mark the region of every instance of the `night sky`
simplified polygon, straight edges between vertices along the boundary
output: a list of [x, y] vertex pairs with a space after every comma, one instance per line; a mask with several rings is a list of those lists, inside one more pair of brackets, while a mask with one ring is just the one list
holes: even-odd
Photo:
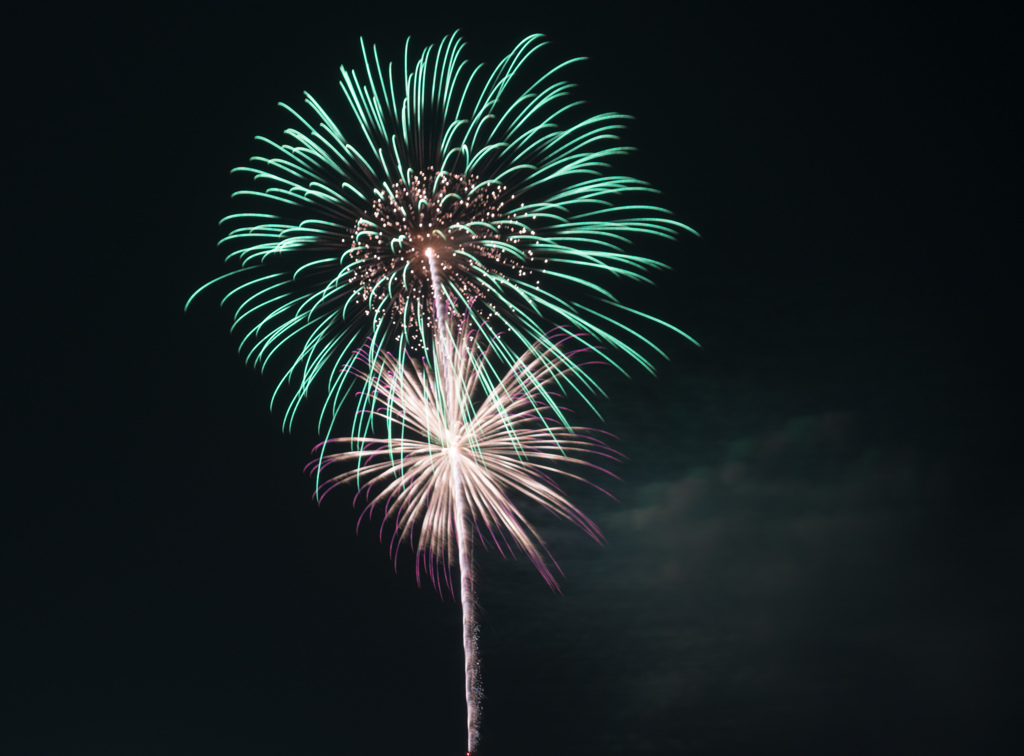
[[245, 365], [214, 296], [183, 313], [186, 297], [224, 269], [218, 219], [241, 208], [229, 196], [245, 183], [228, 171], [260, 151], [253, 136], [277, 137], [293, 123], [276, 102], [299, 104], [307, 89], [344, 124], [338, 65], [360, 66], [360, 35], [396, 58], [409, 34], [421, 46], [461, 28], [471, 61], [495, 63], [529, 32], [548, 35], [547, 63], [587, 56], [567, 74], [591, 109], [635, 116], [625, 139], [638, 150], [618, 165], [662, 190], [661, 203], [702, 236], [644, 243], [640, 251], [674, 266], [652, 289], [616, 285], [615, 293], [688, 331], [703, 345], [652, 331], [669, 356], [655, 376], [605, 377], [606, 398], [580, 420], [609, 429], [628, 460], [607, 483], [614, 500], [581, 486], [567, 490], [604, 530], [607, 546], [543, 517], [540, 528], [566, 575], [559, 596], [525, 563], [482, 554], [479, 575], [484, 691], [481, 754], [957, 754], [999, 749], [1016, 740], [1019, 685], [1021, 508], [1013, 425], [1017, 237], [1020, 185], [1008, 180], [1016, 81], [1010, 19], [993, 12], [879, 5], [682, 3], [672, 14], [646, 3], [557, 5], [299, 2], [202, 10], [155, 4], [15, 15], [7, 21], [8, 184], [7, 479], [0, 515], [0, 752], [7, 754], [462, 754], [465, 730], [458, 603], [416, 583], [407, 551], [393, 564], [376, 522], [356, 533], [351, 490], [316, 504], [304, 468], [316, 439], [312, 411], [286, 436], [268, 405], [274, 380]]

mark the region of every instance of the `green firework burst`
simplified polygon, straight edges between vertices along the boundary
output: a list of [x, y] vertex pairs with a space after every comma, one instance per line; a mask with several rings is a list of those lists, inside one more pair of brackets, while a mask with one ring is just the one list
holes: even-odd
[[[385, 353], [429, 355], [436, 321], [434, 296], [439, 293], [447, 311], [469, 320], [490, 348], [491, 362], [482, 369], [481, 385], [490, 390], [531, 345], [565, 363], [553, 322], [595, 348], [610, 347], [604, 358], [617, 366], [616, 352], [650, 370], [642, 345], [657, 349], [647, 338], [619, 322], [627, 313], [655, 320], [621, 304], [600, 282], [613, 276], [648, 282], [648, 273], [668, 266], [625, 250], [632, 239], [645, 236], [673, 237], [686, 227], [647, 200], [654, 190], [637, 179], [609, 173], [609, 161], [629, 150], [618, 141], [626, 117], [611, 113], [581, 116], [569, 84], [558, 79], [570, 60], [528, 79], [527, 65], [544, 43], [539, 35], [526, 38], [489, 72], [463, 60], [463, 42], [453, 34], [413, 59], [407, 42], [402, 62], [383, 64], [376, 48], [363, 47], [365, 73], [341, 68], [341, 84], [353, 128], [348, 135], [318, 102], [306, 94], [306, 114], [282, 104], [298, 122], [280, 143], [259, 137], [269, 152], [236, 171], [252, 176], [254, 188], [236, 192], [255, 208], [224, 218], [231, 230], [223, 240], [235, 269], [202, 288], [224, 282], [245, 357], [261, 369], [277, 355], [286, 367], [272, 401], [288, 401], [283, 424], [291, 428], [299, 404], [319, 383], [325, 396], [320, 427], [331, 427], [352, 384], [357, 353], [373, 363]], [[561, 389], [582, 393], [598, 389], [582, 367], [570, 363], [560, 381]], [[424, 253], [429, 247], [436, 258], [433, 278]], [[358, 426], [374, 415], [364, 412], [356, 414]]]

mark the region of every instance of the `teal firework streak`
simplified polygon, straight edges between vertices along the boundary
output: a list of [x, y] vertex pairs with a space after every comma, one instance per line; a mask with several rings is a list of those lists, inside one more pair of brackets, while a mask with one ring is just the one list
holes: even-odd
[[[656, 349], [648, 339], [619, 322], [627, 313], [655, 320], [621, 304], [600, 282], [618, 276], [640, 281], [665, 264], [624, 251], [633, 237], [674, 237], [684, 226], [644, 199], [654, 191], [640, 180], [607, 173], [608, 161], [628, 150], [617, 139], [626, 118], [610, 113], [578, 117], [579, 104], [559, 75], [572, 60], [527, 79], [527, 65], [544, 44], [540, 36], [527, 37], [489, 73], [464, 61], [462, 41], [454, 34], [411, 60], [408, 42], [400, 64], [383, 64], [376, 48], [363, 47], [365, 74], [341, 68], [341, 89], [348, 102], [347, 135], [322, 106], [307, 93], [305, 114], [283, 105], [299, 122], [280, 143], [259, 137], [269, 154], [236, 171], [252, 175], [254, 188], [236, 193], [259, 208], [226, 217], [233, 228], [224, 239], [238, 268], [206, 286], [225, 281], [244, 355], [261, 369], [278, 354], [286, 366], [273, 401], [287, 400], [284, 425], [291, 428], [297, 408], [317, 383], [326, 388], [320, 429], [331, 426], [351, 385], [357, 353], [373, 364], [384, 352], [429, 354], [434, 342], [436, 289], [446, 310], [468, 318], [493, 355], [480, 376], [485, 390], [493, 387], [531, 344], [559, 356], [559, 339], [549, 331], [553, 322], [605, 352], [605, 359], [618, 366], [616, 351], [650, 369], [643, 345]], [[598, 388], [579, 365], [566, 370], [559, 387], [584, 394]], [[434, 281], [424, 251], [431, 247], [441, 274]]]

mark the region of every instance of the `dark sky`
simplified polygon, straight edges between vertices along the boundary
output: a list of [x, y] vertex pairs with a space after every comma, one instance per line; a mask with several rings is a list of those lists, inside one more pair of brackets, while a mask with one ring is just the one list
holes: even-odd
[[528, 32], [549, 35], [548, 61], [588, 56], [568, 74], [592, 107], [635, 115], [626, 140], [639, 149], [622, 167], [662, 189], [661, 202], [702, 236], [644, 247], [676, 269], [653, 289], [620, 292], [690, 332], [704, 349], [661, 335], [671, 359], [653, 376], [609, 380], [598, 407], [626, 457], [609, 498], [569, 489], [606, 533], [607, 547], [547, 520], [541, 527], [566, 576], [557, 596], [522, 562], [480, 559], [485, 754], [981, 753], [1005, 744], [1018, 677], [1020, 500], [1011, 445], [1016, 256], [1011, 249], [1009, 159], [1016, 85], [1010, 19], [975, 9], [808, 4], [685, 3], [670, 14], [649, 3], [556, 5], [292, 3], [202, 11], [150, 4], [17, 16], [7, 25], [9, 137], [8, 438], [14, 454], [2, 507], [3, 652], [0, 656], [0, 752], [14, 754], [459, 754], [464, 738], [458, 605], [416, 585], [404, 552], [396, 572], [374, 525], [358, 533], [347, 493], [317, 506], [303, 468], [315, 439], [310, 418], [289, 437], [267, 407], [272, 383], [240, 360], [224, 314], [211, 299], [183, 314], [187, 295], [224, 269], [217, 220], [235, 210], [231, 170], [257, 151], [254, 135], [276, 136], [291, 123], [275, 102], [299, 103], [305, 89], [338, 113], [337, 66], [358, 66], [360, 35], [397, 54], [407, 36], [425, 45], [460, 27], [472, 60], [494, 63]]

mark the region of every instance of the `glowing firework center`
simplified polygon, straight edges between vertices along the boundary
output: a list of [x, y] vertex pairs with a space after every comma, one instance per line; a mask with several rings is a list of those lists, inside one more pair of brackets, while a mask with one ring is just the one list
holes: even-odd
[[[506, 205], [516, 197], [497, 181], [481, 181], [478, 177], [428, 169], [377, 190], [371, 213], [357, 222], [349, 249], [342, 256], [343, 273], [367, 315], [373, 319], [375, 331], [383, 326], [403, 330], [409, 343], [430, 342], [423, 336], [433, 327], [434, 287], [439, 284], [441, 297], [450, 313], [466, 313], [479, 325], [495, 314], [515, 312], [516, 306], [507, 300], [510, 285], [515, 290], [523, 280], [535, 285], [538, 271], [534, 252], [526, 243], [536, 233], [523, 222], [524, 210], [505, 211]], [[433, 254], [439, 280], [432, 281], [428, 250]]]

